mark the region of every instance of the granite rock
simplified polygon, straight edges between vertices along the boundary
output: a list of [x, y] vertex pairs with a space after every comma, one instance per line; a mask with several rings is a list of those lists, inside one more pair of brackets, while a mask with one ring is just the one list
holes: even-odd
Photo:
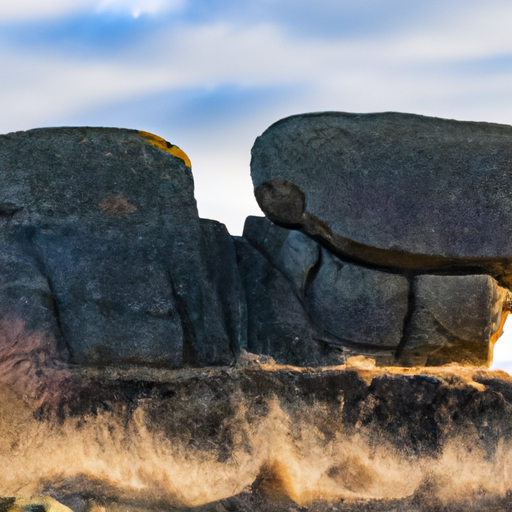
[[485, 365], [492, 359], [492, 349], [501, 332], [510, 304], [511, 291], [499, 286], [493, 278], [487, 275], [460, 275], [456, 276], [436, 275], [419, 275], [412, 280], [413, 310], [404, 340], [402, 359], [411, 363], [436, 365], [452, 362]]
[[265, 256], [256, 249], [244, 237], [234, 237], [240, 275], [244, 287], [247, 307], [248, 321], [247, 348], [249, 352], [269, 356], [279, 363], [303, 366], [318, 366], [328, 364], [340, 364], [344, 360], [342, 350], [329, 346], [329, 336], [325, 336], [312, 324], [308, 315], [292, 284], [273, 266]]
[[[204, 232], [197, 214], [190, 163], [182, 151], [156, 136], [131, 130], [92, 128], [58, 128], [15, 133], [0, 137], [0, 233], [8, 263], [0, 273], [0, 316], [13, 316], [63, 339], [73, 362], [80, 364], [149, 364], [175, 367], [184, 364], [225, 364], [234, 361], [234, 346], [241, 341], [231, 342], [230, 335], [244, 330], [242, 326], [227, 325], [221, 314], [210, 314], [210, 305], [218, 301], [220, 283], [210, 281]], [[17, 281], [9, 281], [9, 268], [19, 268]], [[234, 311], [228, 311], [231, 325], [242, 318]], [[225, 301], [222, 306], [233, 306]]]
[[[220, 319], [223, 327], [220, 338], [216, 341], [210, 340], [203, 348], [204, 352], [199, 359], [205, 361], [233, 361], [233, 356], [238, 354], [247, 349], [247, 309], [245, 299], [245, 293], [239, 273], [234, 241], [223, 224], [214, 220], [200, 219], [201, 232], [203, 237], [205, 261], [208, 274], [206, 282], [210, 285], [214, 294], [213, 300], [203, 312], [206, 325], [214, 324]], [[225, 334], [227, 334], [231, 343], [225, 344]], [[212, 332], [212, 336], [216, 333]]]
[[[247, 217], [244, 229], [244, 237], [267, 258], [268, 262], [287, 278], [301, 302], [315, 328], [334, 344], [348, 349], [378, 356], [393, 357], [401, 341], [404, 321], [408, 311], [409, 282], [403, 275], [383, 272], [363, 267], [341, 260], [301, 232], [280, 227], [262, 217]], [[269, 299], [272, 292], [269, 288], [266, 293]]]
[[344, 262], [325, 249], [321, 250], [321, 261], [318, 271], [308, 287], [305, 302], [306, 308], [315, 326], [344, 341], [348, 345], [392, 350], [394, 354], [402, 338], [404, 321], [408, 311], [409, 282], [404, 276], [383, 272]]
[[482, 269], [510, 285], [512, 272], [512, 197], [509, 184], [512, 180], [511, 158], [512, 126], [485, 123], [463, 122], [398, 113], [362, 114], [327, 112], [294, 116], [279, 121], [266, 130], [256, 141], [252, 151], [251, 171], [257, 200], [267, 217], [283, 226], [297, 228], [317, 239], [338, 255], [379, 267], [417, 269], [466, 266]]
[[70, 357], [60, 329], [58, 321], [55, 299], [52, 293], [48, 279], [44, 276], [36, 262], [26, 257], [20, 257], [24, 250], [15, 244], [9, 246], [3, 245], [3, 249], [0, 255], [0, 286], [1, 308], [0, 331], [7, 325], [1, 321], [3, 320], [9, 323], [18, 319], [23, 319], [24, 325], [28, 331], [37, 332], [43, 332], [64, 361]]
[[283, 274], [292, 285], [297, 295], [303, 299], [309, 281], [316, 272], [320, 259], [320, 245], [299, 231], [282, 228], [263, 217], [249, 216], [245, 222], [243, 236], [259, 251], [267, 258], [269, 262]]

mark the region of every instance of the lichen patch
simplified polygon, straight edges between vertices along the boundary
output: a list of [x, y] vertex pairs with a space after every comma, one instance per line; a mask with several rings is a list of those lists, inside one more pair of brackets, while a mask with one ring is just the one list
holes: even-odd
[[187, 167], [191, 168], [191, 162], [189, 158], [184, 151], [179, 148], [179, 147], [168, 142], [164, 139], [158, 136], [151, 133], [139, 130], [139, 134], [146, 139], [147, 142], [153, 146], [159, 149], [167, 152], [183, 161]]

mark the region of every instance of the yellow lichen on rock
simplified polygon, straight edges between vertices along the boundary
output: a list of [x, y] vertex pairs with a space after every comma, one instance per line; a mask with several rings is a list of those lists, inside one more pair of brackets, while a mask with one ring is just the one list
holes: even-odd
[[191, 162], [189, 158], [184, 151], [179, 148], [178, 146], [171, 144], [161, 137], [145, 131], [139, 130], [140, 135], [146, 139], [149, 144], [162, 150], [167, 152], [183, 161], [185, 165], [191, 169]]

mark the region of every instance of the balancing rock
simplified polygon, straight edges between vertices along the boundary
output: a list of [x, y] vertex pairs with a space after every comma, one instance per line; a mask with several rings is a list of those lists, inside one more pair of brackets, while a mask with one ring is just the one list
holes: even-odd
[[397, 113], [357, 114], [328, 112], [293, 116], [279, 121], [266, 130], [255, 142], [252, 152], [251, 171], [258, 203], [268, 217], [280, 225], [299, 229], [318, 240], [338, 255], [379, 267], [410, 269], [468, 266], [484, 270], [505, 283], [512, 284], [512, 195], [509, 190], [512, 179], [512, 126], [485, 123], [464, 122]]
[[[512, 195], [508, 187], [512, 177], [512, 127], [498, 124], [462, 122], [400, 113], [356, 114], [326, 112], [294, 116], [278, 121], [257, 138], [252, 151], [251, 171], [257, 200], [267, 217], [279, 226], [301, 231], [322, 246], [317, 262], [288, 280], [302, 282], [299, 295], [316, 328], [338, 339], [341, 345], [368, 354], [374, 348], [376, 359], [387, 365], [392, 360], [401, 364], [441, 364], [452, 362], [487, 364], [510, 307], [510, 289], [512, 285]], [[311, 252], [303, 242], [293, 260], [309, 260]], [[282, 252], [267, 249], [270, 260], [283, 271], [286, 266], [277, 258]], [[275, 228], [269, 231], [279, 247], [289, 238]], [[274, 247], [266, 239], [265, 248]]]

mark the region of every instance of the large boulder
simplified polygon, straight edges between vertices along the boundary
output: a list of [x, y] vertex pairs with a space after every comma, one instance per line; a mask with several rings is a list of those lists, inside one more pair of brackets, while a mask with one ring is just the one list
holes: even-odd
[[280, 225], [300, 229], [339, 255], [377, 267], [415, 269], [469, 266], [485, 270], [510, 285], [512, 272], [512, 195], [509, 190], [512, 177], [512, 127], [498, 124], [463, 122], [398, 113], [358, 114], [329, 112], [293, 116], [275, 123], [257, 139], [252, 151], [251, 171], [257, 200], [267, 216]]
[[[0, 238], [2, 242], [0, 278], [0, 317], [24, 321], [28, 329], [42, 332], [68, 348], [72, 362], [91, 365], [136, 363], [173, 367], [189, 364], [226, 364], [232, 362], [245, 336], [244, 314], [239, 305], [242, 291], [236, 272], [236, 261], [231, 239], [215, 225], [200, 222], [193, 193], [193, 182], [189, 160], [180, 149], [151, 134], [130, 130], [94, 128], [61, 128], [35, 130], [0, 136]], [[212, 279], [212, 264], [209, 260], [211, 253], [222, 256], [215, 265], [230, 267], [224, 280]], [[228, 288], [233, 292], [234, 301], [224, 300]]]

